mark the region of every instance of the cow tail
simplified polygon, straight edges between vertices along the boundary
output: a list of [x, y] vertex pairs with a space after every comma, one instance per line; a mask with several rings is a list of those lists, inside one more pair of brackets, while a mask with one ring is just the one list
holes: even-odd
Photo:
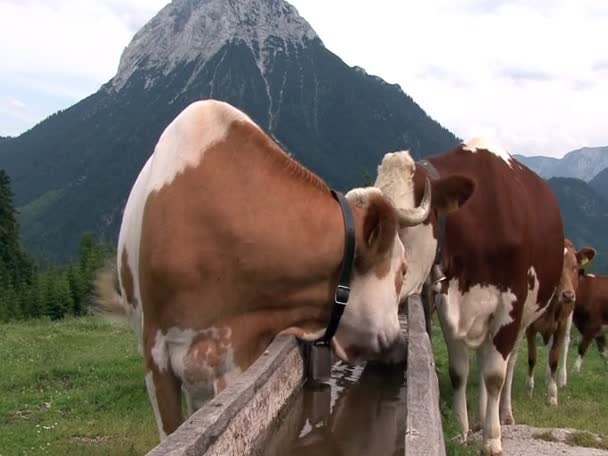
[[129, 319], [129, 310], [127, 302], [120, 293], [118, 282], [118, 278], [115, 261], [110, 261], [97, 272], [94, 282], [94, 292], [92, 310], [93, 314], [107, 318], [112, 318]]

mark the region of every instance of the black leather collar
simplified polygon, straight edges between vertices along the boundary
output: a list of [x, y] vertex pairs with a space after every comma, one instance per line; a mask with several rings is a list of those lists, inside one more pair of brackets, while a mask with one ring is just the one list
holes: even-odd
[[353, 215], [350, 205], [342, 193], [332, 190], [332, 194], [340, 204], [344, 221], [345, 233], [344, 251], [341, 269], [337, 287], [334, 296], [334, 301], [329, 321], [326, 328], [324, 335], [312, 343], [315, 345], [320, 346], [329, 346], [331, 340], [337, 331], [341, 318], [349, 299], [350, 291], [350, 283], [354, 260], [355, 248], [355, 231]]

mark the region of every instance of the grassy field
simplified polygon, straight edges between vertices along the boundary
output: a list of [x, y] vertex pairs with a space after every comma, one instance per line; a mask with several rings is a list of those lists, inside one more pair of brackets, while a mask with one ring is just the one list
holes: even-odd
[[[35, 454], [66, 455], [141, 455], [157, 444], [156, 429], [144, 385], [142, 361], [136, 350], [135, 338], [127, 324], [107, 322], [92, 318], [77, 318], [58, 322], [38, 321], [0, 325], [0, 358], [2, 365], [0, 372], [0, 456]], [[527, 353], [522, 345], [514, 378], [513, 399], [515, 421], [539, 427], [566, 427], [606, 434], [608, 429], [608, 372], [594, 346], [588, 351], [581, 374], [571, 373], [568, 386], [560, 391], [560, 405], [557, 410], [546, 406], [544, 400], [544, 385], [546, 350], [540, 347], [536, 382], [537, 388], [532, 399], [528, 398], [525, 385]], [[459, 446], [453, 438], [459, 431], [451, 411], [451, 387], [448, 376], [447, 351], [437, 324], [434, 324], [433, 344], [441, 389], [445, 436], [450, 456], [476, 454], [477, 446]], [[475, 362], [471, 359], [469, 402], [470, 423], [476, 423], [478, 377]], [[573, 332], [573, 344], [578, 343], [579, 333]], [[575, 349], [571, 348], [570, 365], [574, 362]]]
[[34, 454], [65, 455], [141, 455], [157, 444], [156, 428], [145, 389], [142, 361], [136, 350], [135, 337], [126, 324], [106, 322], [91, 318], [77, 318], [58, 322], [38, 321], [0, 325], [0, 452], [1, 456]]
[[[594, 344], [588, 351], [580, 374], [575, 373], [573, 369], [569, 370], [568, 385], [559, 391], [559, 408], [548, 407], [545, 402], [545, 372], [548, 352], [544, 346], [538, 346], [537, 366], [535, 379], [536, 387], [532, 399], [528, 396], [526, 388], [527, 368], [527, 348], [524, 340], [520, 345], [513, 383], [513, 412], [516, 423], [540, 427], [549, 427], [572, 428], [583, 431], [589, 431], [604, 435], [608, 434], [608, 371]], [[435, 320], [433, 328], [433, 346], [435, 359], [438, 371], [441, 394], [441, 406], [444, 419], [444, 429], [449, 455], [470, 455], [477, 454], [478, 449], [475, 445], [463, 446], [457, 444], [454, 438], [458, 434], [459, 429], [451, 410], [452, 390], [448, 373], [447, 350], [438, 324]], [[470, 356], [469, 388], [467, 396], [468, 402], [469, 420], [471, 425], [477, 424], [477, 408], [479, 376], [474, 356]], [[576, 358], [576, 350], [580, 337], [579, 333], [573, 329], [568, 363], [571, 369]]]

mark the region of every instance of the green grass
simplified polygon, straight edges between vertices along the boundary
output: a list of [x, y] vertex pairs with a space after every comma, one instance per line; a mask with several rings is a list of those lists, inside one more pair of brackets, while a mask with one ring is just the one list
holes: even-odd
[[[586, 354], [581, 372], [578, 374], [572, 369], [580, 336], [577, 331], [573, 329], [568, 361], [569, 372], [568, 385], [559, 390], [559, 406], [556, 408], [548, 406], [545, 401], [545, 380], [547, 356], [547, 349], [542, 344], [538, 345], [537, 365], [535, 379], [536, 386], [533, 397], [529, 397], [526, 389], [527, 369], [527, 347], [525, 340], [520, 343], [519, 354], [513, 381], [512, 401], [515, 423], [539, 427], [571, 428], [583, 431], [588, 431], [602, 435], [608, 433], [608, 370], [595, 346], [591, 346]], [[477, 447], [469, 445], [464, 447], [452, 439], [458, 434], [459, 429], [452, 411], [452, 391], [448, 372], [447, 349], [437, 321], [433, 321], [433, 348], [439, 379], [445, 436], [449, 455], [461, 455], [476, 454]], [[467, 397], [470, 427], [478, 422], [477, 418], [479, 375], [474, 355], [471, 354]]]
[[608, 437], [604, 436], [598, 437], [593, 434], [586, 432], [578, 431], [571, 434], [567, 437], [566, 442], [567, 443], [574, 446], [581, 446], [606, 450], [608, 450]]
[[142, 455], [157, 444], [156, 428], [147, 397], [144, 381], [142, 359], [137, 353], [134, 334], [126, 324], [104, 321], [88, 317], [55, 322], [43, 321], [23, 322], [0, 325], [0, 452], [0, 456], [35, 454], [62, 455]]

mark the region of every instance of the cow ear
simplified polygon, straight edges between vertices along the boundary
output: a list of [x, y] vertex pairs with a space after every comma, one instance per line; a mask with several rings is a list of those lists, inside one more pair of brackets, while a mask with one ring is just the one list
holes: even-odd
[[580, 267], [584, 267], [590, 263], [593, 259], [595, 257], [596, 253], [595, 249], [588, 247], [584, 247], [580, 249], [576, 252], [577, 261]]
[[392, 206], [384, 197], [378, 195], [370, 199], [366, 209], [363, 221], [363, 231], [362, 235], [365, 253], [372, 256], [384, 255], [392, 246], [397, 230], [397, 221], [395, 209]]
[[465, 204], [467, 200], [471, 197], [475, 190], [475, 182], [470, 178], [460, 175], [456, 175], [446, 177], [433, 181], [432, 186], [432, 205], [438, 212], [449, 213], [457, 210]]

